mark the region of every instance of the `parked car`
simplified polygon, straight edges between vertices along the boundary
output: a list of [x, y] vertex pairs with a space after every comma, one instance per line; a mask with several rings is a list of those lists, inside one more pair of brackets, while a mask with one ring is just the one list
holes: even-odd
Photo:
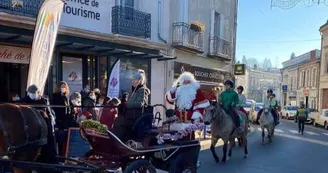
[[282, 110], [281, 113], [281, 117], [283, 118], [290, 119], [294, 119], [296, 114], [297, 108], [298, 107], [294, 106], [288, 105], [289, 106], [285, 106]]
[[245, 110], [248, 114], [249, 120], [251, 116], [251, 115], [254, 110], [254, 109], [256, 102], [253, 100], [248, 100], [247, 98], [246, 105], [244, 108]]
[[311, 116], [312, 119], [313, 117], [313, 125], [316, 126], [322, 126], [326, 129], [328, 130], [328, 109], [322, 109], [319, 114]]
[[255, 103], [254, 110], [251, 114], [250, 121], [251, 122], [254, 124], [256, 123], [257, 114], [260, 110], [261, 109], [264, 107], [264, 103]]

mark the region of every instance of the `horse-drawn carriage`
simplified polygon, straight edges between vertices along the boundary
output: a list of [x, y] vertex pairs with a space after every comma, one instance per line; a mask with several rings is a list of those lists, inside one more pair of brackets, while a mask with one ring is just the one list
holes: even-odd
[[[37, 162], [12, 160], [7, 158], [0, 159], [0, 172], [4, 172], [4, 169], [9, 167], [38, 172], [67, 172], [121, 172], [125, 173], [140, 172], [145, 172], [155, 173], [157, 168], [171, 173], [193, 172], [197, 172], [198, 165], [198, 157], [200, 149], [200, 145], [198, 140], [191, 140], [184, 137], [180, 132], [165, 130], [152, 125], [154, 116], [151, 112], [143, 115], [136, 120], [132, 130], [139, 134], [135, 138], [124, 142], [115, 135], [112, 131], [100, 132], [96, 129], [80, 127], [81, 137], [88, 141], [91, 147], [90, 151], [83, 157], [77, 158], [58, 158], [61, 164], [46, 164]], [[150, 121], [143, 121], [145, 120], [152, 120]]]

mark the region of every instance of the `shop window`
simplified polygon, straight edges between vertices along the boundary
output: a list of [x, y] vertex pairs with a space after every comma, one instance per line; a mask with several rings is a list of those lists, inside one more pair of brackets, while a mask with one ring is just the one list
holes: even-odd
[[[62, 80], [66, 82], [67, 82], [68, 85], [70, 89], [70, 93], [76, 92], [80, 92], [83, 87], [82, 82], [83, 84], [83, 80], [82, 73], [83, 75], [82, 68], [82, 58], [68, 57], [64, 57], [66, 56], [62, 57]], [[56, 82], [55, 85], [57, 84]]]
[[105, 56], [101, 57], [99, 57], [99, 85], [98, 85], [101, 92], [101, 94], [106, 95], [107, 91], [107, 74], [108, 76], [107, 71], [107, 57]]
[[90, 87], [92, 89], [96, 88], [96, 81], [95, 76], [96, 72], [95, 74], [96, 65], [95, 58], [90, 56], [88, 56], [87, 61], [88, 66], [88, 70], [87, 83]]
[[[150, 88], [150, 81], [149, 60], [135, 59], [133, 59], [121, 58], [120, 71], [120, 94], [121, 96], [124, 92], [128, 92], [131, 93], [132, 91], [132, 79], [133, 75], [137, 72], [138, 69], [141, 69], [145, 71], [147, 80], [146, 83], [147, 87]], [[113, 65], [117, 58], [111, 58], [110, 61], [111, 66], [108, 68], [108, 72], [110, 71], [110, 67]]]

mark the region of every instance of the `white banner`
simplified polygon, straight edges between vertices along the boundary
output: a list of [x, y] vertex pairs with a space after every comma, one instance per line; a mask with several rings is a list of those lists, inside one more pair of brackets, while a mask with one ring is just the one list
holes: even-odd
[[119, 97], [120, 89], [120, 59], [118, 59], [113, 66], [111, 70], [110, 76], [108, 81], [108, 85], [107, 96], [110, 97]]
[[63, 9], [64, 3], [62, 0], [46, 0], [42, 5], [39, 11], [35, 28], [31, 54], [29, 70], [27, 83], [27, 87], [33, 84], [37, 85], [40, 89], [41, 95], [43, 92], [47, 78], [52, 58], [57, 35], [58, 28]]
[[63, 15], [62, 19], [60, 23], [61, 26], [66, 26], [91, 31], [109, 34], [111, 33], [111, 14], [112, 8], [115, 4], [115, 0], [65, 0], [65, 3], [63, 11]]
[[27, 64], [29, 63], [30, 53], [31, 53], [31, 49], [22, 47], [18, 47], [6, 46], [0, 45], [0, 62], [12, 63]]

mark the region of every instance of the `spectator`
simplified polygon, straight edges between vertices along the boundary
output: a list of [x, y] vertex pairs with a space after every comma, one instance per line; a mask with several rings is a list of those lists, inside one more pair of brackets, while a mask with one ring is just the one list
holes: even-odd
[[112, 129], [112, 126], [115, 119], [118, 115], [118, 105], [122, 102], [118, 99], [116, 98], [114, 98], [106, 105], [104, 106], [107, 106], [103, 109], [102, 114], [100, 119], [100, 123], [104, 124], [109, 128], [107, 129]]
[[69, 87], [67, 83], [63, 81], [62, 81], [57, 84], [55, 91], [52, 98], [52, 105], [60, 106], [64, 106], [62, 107], [54, 107], [53, 109], [55, 113], [56, 117], [56, 126], [58, 129], [56, 132], [56, 137], [58, 144], [58, 153], [60, 156], [64, 156], [65, 151], [66, 147], [66, 142], [68, 133], [68, 129], [72, 120], [71, 113], [69, 98], [68, 99], [69, 91]]
[[88, 84], [84, 86], [83, 90], [81, 90], [80, 95], [81, 93], [82, 101], [86, 99], [87, 97], [88, 99], [88, 94], [90, 91], [90, 87]]
[[82, 111], [84, 115], [88, 118], [88, 116], [92, 116], [90, 117], [94, 120], [98, 120], [98, 116], [97, 116], [95, 108], [96, 104], [96, 96], [94, 92], [92, 91], [91, 90], [88, 94], [88, 97], [84, 100], [82, 102], [82, 107], [83, 107]]

